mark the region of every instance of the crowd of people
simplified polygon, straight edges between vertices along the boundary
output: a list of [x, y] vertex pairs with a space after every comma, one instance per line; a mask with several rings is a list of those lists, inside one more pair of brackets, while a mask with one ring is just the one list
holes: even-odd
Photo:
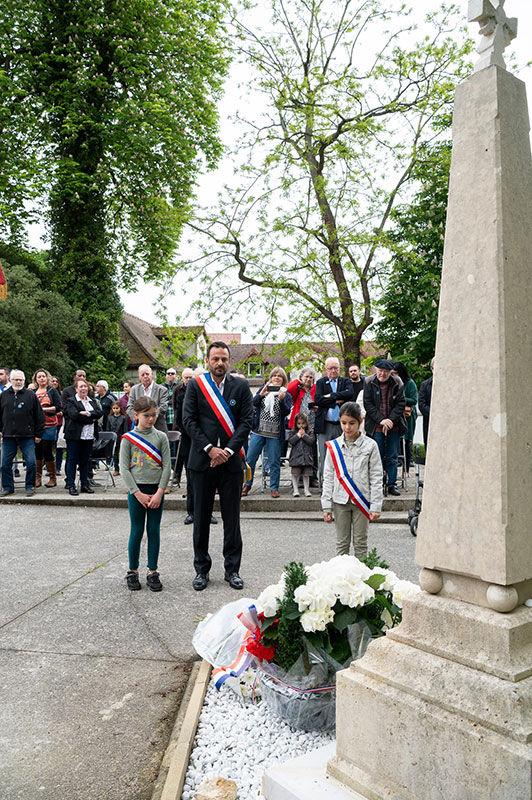
[[293, 497], [310, 496], [312, 487], [320, 487], [324, 522], [336, 525], [337, 554], [349, 553], [352, 544], [359, 559], [367, 550], [368, 522], [380, 516], [384, 484], [389, 494], [398, 496], [397, 476], [400, 441], [404, 441], [405, 467], [410, 468], [418, 404], [424, 419], [424, 437], [426, 445], [433, 378], [422, 382], [419, 393], [404, 364], [386, 359], [376, 360], [373, 373], [363, 377], [359, 364], [350, 365], [347, 376], [341, 376], [339, 358], [327, 357], [323, 376], [316, 380], [315, 370], [306, 366], [292, 382], [281, 367], [275, 367], [253, 396], [245, 376], [229, 370], [230, 352], [224, 341], [209, 344], [205, 368], [184, 368], [179, 382], [176, 368], [167, 368], [164, 384], [156, 382], [150, 365], [139, 366], [139, 383], [125, 382], [118, 398], [103, 379], [91, 385], [84, 370], [76, 370], [72, 385], [62, 389], [60, 381], [43, 368], [36, 371], [27, 387], [24, 372], [0, 367], [1, 497], [15, 493], [13, 463], [19, 451], [25, 464], [25, 492], [31, 497], [42, 484], [44, 468], [49, 476], [44, 488], [56, 487], [66, 449], [65, 487], [70, 494], [94, 493], [93, 456], [102, 431], [111, 431], [113, 472], [121, 475], [128, 490], [130, 522], [128, 588], [135, 591], [141, 588], [138, 574], [140, 547], [145, 527], [148, 541], [147, 585], [153, 592], [162, 590], [158, 569], [161, 516], [173, 464], [175, 480], [179, 485], [184, 468], [187, 476], [187, 513], [184, 524], [193, 524], [195, 591], [206, 589], [212, 562], [209, 553], [209, 529], [217, 521], [213, 514], [215, 493], [219, 495], [223, 529], [225, 578], [233, 589], [242, 589], [241, 564], [240, 501], [251, 490], [258, 458], [262, 454], [263, 471], [269, 473], [271, 497], [280, 498], [281, 461], [289, 458]]

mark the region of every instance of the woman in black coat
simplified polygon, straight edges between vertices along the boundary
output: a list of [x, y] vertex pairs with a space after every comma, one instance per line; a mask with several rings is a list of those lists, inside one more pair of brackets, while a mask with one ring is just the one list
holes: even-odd
[[67, 464], [66, 473], [67, 487], [71, 495], [78, 495], [75, 484], [76, 468], [79, 467], [81, 487], [81, 493], [94, 493], [93, 489], [89, 486], [88, 471], [93, 442], [98, 436], [98, 428], [97, 421], [102, 415], [101, 407], [95, 400], [88, 397], [89, 385], [86, 380], [80, 378], [75, 381], [74, 385], [76, 392], [74, 396], [68, 398], [63, 410], [64, 416], [64, 436], [67, 446]]

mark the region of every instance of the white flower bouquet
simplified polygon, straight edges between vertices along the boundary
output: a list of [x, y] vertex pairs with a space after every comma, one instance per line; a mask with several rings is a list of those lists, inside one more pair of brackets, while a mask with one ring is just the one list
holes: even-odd
[[[334, 727], [334, 689], [336, 672], [364, 654], [370, 640], [385, 634], [387, 629], [396, 626], [401, 621], [403, 598], [421, 590], [415, 584], [402, 580], [372, 551], [365, 563], [351, 556], [340, 556], [306, 567], [295, 561], [285, 567], [283, 578], [279, 582], [264, 589], [256, 601], [260, 628], [249, 650], [258, 662], [263, 697], [274, 710], [288, 718], [293, 726], [308, 729]], [[305, 695], [310, 702], [302, 712], [301, 703], [287, 702], [291, 700], [303, 700]]]

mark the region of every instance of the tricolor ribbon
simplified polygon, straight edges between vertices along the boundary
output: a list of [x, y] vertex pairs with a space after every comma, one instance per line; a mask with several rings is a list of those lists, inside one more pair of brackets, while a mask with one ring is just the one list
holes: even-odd
[[148, 455], [158, 466], [162, 467], [162, 452], [156, 447], [148, 441], [143, 438], [137, 433], [131, 430], [130, 432], [123, 434], [122, 438], [127, 440]]
[[[216, 417], [229, 437], [233, 435], [236, 426], [234, 418], [228, 404], [223, 397], [216, 384], [209, 373], [203, 373], [195, 378], [203, 394]], [[239, 454], [245, 462], [245, 453], [242, 447]]]
[[349, 475], [338, 438], [325, 443], [328, 450], [329, 450], [338, 480], [347, 493], [350, 498], [363, 514], [369, 519], [370, 515], [370, 504], [357, 486], [352, 477]]
[[255, 658], [247, 651], [246, 646], [250, 639], [254, 639], [258, 631], [260, 636], [259, 622], [255, 605], [251, 605], [247, 610], [237, 615], [237, 617], [248, 630], [238, 652], [237, 656], [232, 664], [213, 669], [212, 676], [218, 691], [228, 678], [240, 676]]

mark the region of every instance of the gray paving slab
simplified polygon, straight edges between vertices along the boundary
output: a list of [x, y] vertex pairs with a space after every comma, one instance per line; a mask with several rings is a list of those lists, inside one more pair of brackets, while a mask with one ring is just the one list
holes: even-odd
[[183, 669], [175, 661], [166, 663], [128, 659], [69, 656], [3, 651], [0, 655], [2, 722], [0, 768], [3, 800], [67, 800], [97, 798], [116, 800], [148, 798], [157, 773], [175, 711], [175, 689], [183, 680]]
[[[44, 798], [48, 800], [137, 800], [148, 797], [177, 707], [185, 663], [195, 656], [191, 641], [197, 620], [238, 596], [223, 579], [222, 524], [211, 527], [212, 572], [208, 590], [199, 594], [192, 589], [192, 529], [184, 525], [182, 511], [165, 511], [163, 516], [160, 570], [165, 590], [157, 594], [145, 590], [129, 593], [123, 579], [127, 566], [128, 512], [117, 508], [51, 507], [18, 504], [0, 507], [0, 542], [6, 567], [0, 575], [0, 773], [3, 777], [1, 800]], [[319, 521], [277, 518], [264, 514], [242, 518], [244, 554], [241, 572], [247, 597], [255, 598], [266, 584], [277, 581], [285, 564], [294, 559], [309, 563], [334, 556], [334, 528]], [[369, 546], [375, 546], [402, 577], [416, 579], [417, 571], [413, 564], [415, 542], [406, 525], [371, 525]], [[144, 583], [145, 550], [141, 555], [141, 579]]]

